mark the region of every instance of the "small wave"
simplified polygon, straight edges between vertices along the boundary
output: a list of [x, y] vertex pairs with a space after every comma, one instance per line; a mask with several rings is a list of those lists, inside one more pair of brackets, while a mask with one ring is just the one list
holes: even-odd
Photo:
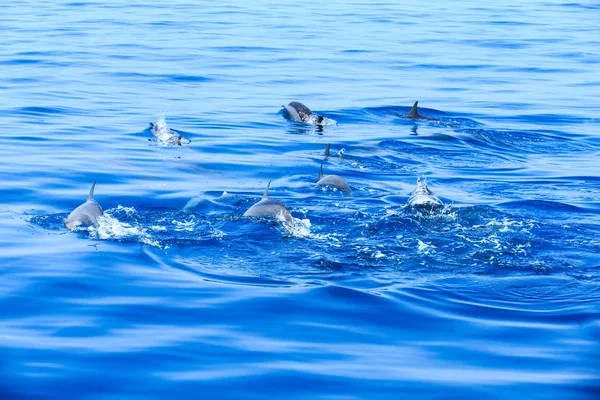
[[114, 73], [106, 73], [112, 77], [120, 78], [133, 81], [152, 82], [163, 82], [167, 83], [171, 82], [182, 83], [197, 83], [213, 81], [213, 78], [203, 76], [195, 75], [162, 74], [150, 74], [135, 72], [118, 72]]
[[450, 128], [472, 128], [482, 126], [482, 124], [472, 119], [454, 116], [440, 110], [419, 107], [419, 113], [428, 119], [409, 119], [407, 116], [411, 110], [411, 106], [382, 106], [380, 107], [371, 107], [362, 109], [363, 113], [370, 116], [379, 122], [383, 119], [389, 122], [406, 124], [407, 123], [414, 124], [417, 122], [423, 122]]
[[223, 211], [230, 210], [231, 206], [228, 202], [230, 200], [236, 200], [237, 196], [232, 195], [225, 191], [222, 195], [217, 198], [209, 197], [205, 194], [195, 196], [189, 200], [183, 208], [184, 211], [192, 210], [197, 211], [201, 211], [205, 213], [210, 213], [218, 210]]
[[14, 113], [18, 114], [32, 116], [41, 116], [64, 115], [81, 115], [82, 111], [78, 109], [67, 107], [42, 107], [32, 106], [30, 107], [24, 107], [16, 109]]
[[500, 203], [499, 206], [505, 208], [530, 208], [534, 209], [547, 211], [568, 212], [582, 212], [586, 211], [579, 207], [565, 203], [553, 201], [543, 200], [514, 200], [516, 201], [511, 201]]

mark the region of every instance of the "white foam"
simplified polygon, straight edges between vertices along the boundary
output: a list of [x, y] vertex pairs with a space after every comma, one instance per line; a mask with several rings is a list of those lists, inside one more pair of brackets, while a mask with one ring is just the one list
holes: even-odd
[[136, 209], [133, 207], [125, 207], [121, 205], [118, 205], [116, 209], [117, 211], [121, 211], [125, 212], [128, 216], [131, 216], [136, 213]]
[[97, 218], [98, 226], [96, 227], [92, 226], [87, 229], [90, 231], [90, 236], [99, 238], [100, 239], [120, 239], [134, 237], [138, 237], [142, 235], [142, 231], [138, 227], [134, 227], [126, 223], [122, 223], [107, 213]]
[[226, 237], [227, 235], [225, 232], [217, 229], [213, 231], [213, 237], [216, 239], [220, 240]]
[[332, 126], [337, 125], [337, 121], [334, 120], [329, 118], [324, 117], [321, 123], [321, 125], [328, 126]]
[[429, 255], [433, 252], [436, 252], [432, 249], [434, 249], [437, 247], [430, 243], [426, 243], [422, 241], [419, 239], [417, 239], [418, 251], [418, 252], [422, 254]]
[[194, 230], [195, 224], [195, 223], [193, 216], [192, 219], [188, 221], [182, 221], [172, 220], [172, 223], [175, 227], [175, 231], [186, 231], [190, 232]]
[[[153, 238], [147, 233], [146, 229], [126, 223], [121, 222], [110, 214], [109, 209], [97, 219], [98, 225], [87, 227], [91, 238], [95, 238], [105, 240], [136, 240], [141, 243], [156, 247], [162, 247], [160, 243], [157, 239]], [[114, 210], [124, 211], [131, 215], [137, 212], [134, 207], [124, 207], [120, 206]], [[161, 226], [152, 226], [150, 230], [161, 231], [167, 230]]]
[[302, 219], [294, 218], [295, 225], [293, 228], [289, 226], [290, 224], [285, 221], [282, 222], [282, 225], [295, 237], [303, 238], [311, 236], [311, 223], [309, 219]]
[[535, 227], [535, 222], [530, 220], [524, 221], [511, 220], [505, 217], [502, 221], [500, 221], [493, 219], [484, 225], [474, 225], [473, 228], [478, 229], [487, 227], [489, 228], [496, 227], [500, 227], [499, 232], [512, 232], [521, 231], [523, 232]]
[[309, 116], [305, 122], [307, 124], [315, 126], [332, 126], [337, 125], [337, 121], [334, 120], [329, 118], [323, 117], [323, 118], [321, 122], [319, 122], [319, 116], [315, 114], [313, 114]]
[[384, 254], [379, 250], [378, 250], [374, 252], [373, 255], [376, 258], [381, 258], [386, 257], [385, 254]]

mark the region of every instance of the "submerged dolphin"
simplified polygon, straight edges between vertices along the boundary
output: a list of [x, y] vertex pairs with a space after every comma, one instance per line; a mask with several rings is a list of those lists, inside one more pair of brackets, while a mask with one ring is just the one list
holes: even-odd
[[249, 208], [244, 214], [245, 217], [255, 217], [268, 216], [276, 218], [283, 222], [289, 230], [293, 230], [295, 227], [295, 221], [291, 214], [285, 205], [278, 201], [270, 198], [269, 197], [268, 193], [271, 182], [270, 180], [261, 200]]
[[436, 119], [423, 116], [418, 113], [418, 101], [415, 101], [415, 102], [407, 116], [403, 118], [411, 119], [415, 119], [431, 121], [439, 121]]
[[93, 199], [93, 195], [96, 182], [95, 180], [89, 193], [87, 201], [72, 211], [67, 218], [63, 221], [66, 227], [71, 230], [80, 225], [97, 225], [97, 219], [104, 214], [101, 207], [97, 201]]
[[306, 124], [315, 125], [319, 125], [323, 123], [324, 117], [316, 114], [311, 111], [308, 107], [299, 102], [293, 101], [286, 106], [282, 106], [287, 113], [290, 119], [296, 122], [301, 122]]
[[443, 207], [443, 204], [441, 200], [435, 196], [427, 186], [425, 182], [424, 182], [418, 177], [416, 189], [412, 192], [407, 204], [410, 206], [415, 207], [427, 206], [432, 208]]
[[317, 185], [327, 186], [335, 188], [341, 191], [348, 192], [352, 192], [348, 184], [345, 179], [337, 175], [331, 175], [323, 176], [323, 166], [321, 165], [318, 179], [316, 180]]

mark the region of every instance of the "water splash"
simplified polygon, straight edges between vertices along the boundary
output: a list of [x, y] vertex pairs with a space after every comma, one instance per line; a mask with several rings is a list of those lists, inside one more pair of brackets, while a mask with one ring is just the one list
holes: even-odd
[[337, 125], [337, 121], [334, 120], [330, 118], [325, 117], [324, 116], [320, 122], [319, 121], [319, 116], [318, 116], [314, 114], [309, 117], [309, 118], [306, 123], [310, 125], [316, 126], [320, 125], [321, 126], [333, 126]]
[[176, 145], [188, 144], [191, 142], [189, 140], [183, 137], [177, 132], [172, 130], [167, 126], [166, 119], [163, 115], [157, 120], [156, 124], [150, 124], [150, 129], [153, 135], [155, 140], [159, 145], [163, 146]]
[[[86, 227], [91, 239], [123, 241], [130, 241], [137, 242], [155, 247], [164, 247], [157, 239], [153, 238], [151, 232], [148, 232], [148, 229], [138, 225], [132, 225], [128, 223], [120, 221], [111, 215], [110, 210], [102, 216], [98, 218], [98, 225]], [[153, 226], [154, 230], [160, 230], [165, 227]], [[134, 213], [134, 209], [131, 208], [125, 212]]]

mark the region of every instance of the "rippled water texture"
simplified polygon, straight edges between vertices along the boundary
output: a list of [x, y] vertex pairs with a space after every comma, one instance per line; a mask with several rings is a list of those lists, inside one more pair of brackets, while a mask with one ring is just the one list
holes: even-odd
[[[596, 399], [600, 394], [600, 46], [598, 3], [520, 2], [505, 5], [480, 2], [232, 2], [155, 1], [154, 2], [14, 2], [0, 7], [0, 160], [0, 399], [195, 399], [199, 398], [458, 399]], [[294, 219], [290, 226], [265, 218], [242, 218], [271, 180], [270, 197], [287, 205]], [[95, 179], [95, 198], [105, 210], [97, 225], [68, 231], [62, 220], [85, 200]], [[299, 100], [325, 119], [324, 127], [288, 121], [280, 106]], [[406, 206], [419, 177], [442, 204]], [[351, 193], [315, 185], [321, 164], [325, 173], [345, 177]], [[405, 119], [416, 99], [426, 120]]]

